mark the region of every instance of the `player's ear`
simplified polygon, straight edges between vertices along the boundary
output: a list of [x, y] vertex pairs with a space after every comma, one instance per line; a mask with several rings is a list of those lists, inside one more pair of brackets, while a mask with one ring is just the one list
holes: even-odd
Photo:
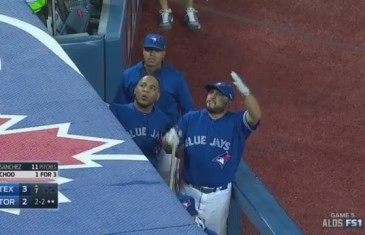
[[163, 60], [164, 59], [166, 55], [166, 51], [163, 51], [161, 57], [162, 55]]
[[227, 110], [229, 110], [231, 105], [232, 101], [229, 101], [229, 99], [226, 105]]
[[156, 101], [159, 100], [160, 96], [160, 92], [158, 92], [157, 96]]

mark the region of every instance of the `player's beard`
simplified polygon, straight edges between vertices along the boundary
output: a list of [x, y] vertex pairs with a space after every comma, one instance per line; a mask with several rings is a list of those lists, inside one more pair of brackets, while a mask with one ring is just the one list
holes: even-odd
[[216, 107], [212, 108], [208, 106], [207, 107], [207, 111], [212, 114], [219, 114], [225, 112], [226, 108], [224, 107]]
[[216, 105], [212, 107], [208, 105], [206, 107], [207, 111], [212, 114], [218, 114], [226, 112], [227, 107], [227, 103], [226, 103], [224, 104], [223, 104], [219, 106]]
[[[219, 101], [217, 105], [217, 100], [213, 100], [215, 99], [209, 101], [207, 100], [206, 106], [206, 110], [212, 115], [217, 115], [226, 113], [229, 109], [230, 103], [228, 100], [228, 99], [225, 101]], [[214, 105], [210, 105], [207, 103], [212, 102], [213, 104]]]

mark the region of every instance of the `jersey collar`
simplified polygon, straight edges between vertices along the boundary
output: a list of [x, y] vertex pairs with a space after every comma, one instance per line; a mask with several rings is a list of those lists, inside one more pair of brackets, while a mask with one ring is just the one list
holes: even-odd
[[204, 114], [205, 115], [212, 121], [218, 121], [223, 119], [228, 116], [231, 112], [229, 111], [226, 112], [225, 115], [218, 119], [212, 119], [210, 115], [209, 114], [208, 110], [206, 108], [202, 110]]
[[155, 111], [155, 107], [154, 105], [150, 113], [144, 113], [139, 110], [135, 107], [134, 103], [135, 102], [131, 103], [133, 108], [135, 111], [140, 113], [144, 115], [150, 115], [154, 113]]
[[[166, 66], [166, 64], [163, 60], [162, 63], [161, 68], [156, 70], [153, 75], [155, 76], [159, 76], [165, 68]], [[139, 68], [139, 69], [143, 75], [143, 76], [146, 75], [147, 75], [147, 71], [145, 69], [144, 65], [144, 61], [141, 61], [138, 66]]]

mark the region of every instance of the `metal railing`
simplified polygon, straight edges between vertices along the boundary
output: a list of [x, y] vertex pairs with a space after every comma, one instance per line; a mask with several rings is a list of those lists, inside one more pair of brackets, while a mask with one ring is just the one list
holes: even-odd
[[233, 189], [232, 196], [230, 213], [228, 221], [228, 235], [238, 235], [245, 234], [245, 228], [242, 228], [242, 215], [243, 213], [250, 223], [254, 226], [256, 231], [260, 234], [285, 235], [299, 235], [303, 234], [302, 230], [299, 227], [289, 216], [283, 208], [282, 208], [274, 197], [266, 188], [246, 163], [242, 159], [236, 175], [236, 180], [233, 185]]

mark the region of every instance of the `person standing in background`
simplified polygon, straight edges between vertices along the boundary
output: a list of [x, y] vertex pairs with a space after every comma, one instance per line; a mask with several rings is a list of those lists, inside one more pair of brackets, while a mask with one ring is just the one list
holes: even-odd
[[[194, 30], [199, 30], [201, 27], [200, 23], [198, 18], [197, 11], [193, 6], [193, 0], [186, 0], [186, 4], [185, 15], [184, 19], [186, 24], [189, 29]], [[169, 30], [172, 28], [173, 18], [171, 7], [170, 9], [168, 5], [168, 0], [159, 0], [161, 8], [160, 12], [160, 22], [159, 26], [160, 28], [165, 30]]]

